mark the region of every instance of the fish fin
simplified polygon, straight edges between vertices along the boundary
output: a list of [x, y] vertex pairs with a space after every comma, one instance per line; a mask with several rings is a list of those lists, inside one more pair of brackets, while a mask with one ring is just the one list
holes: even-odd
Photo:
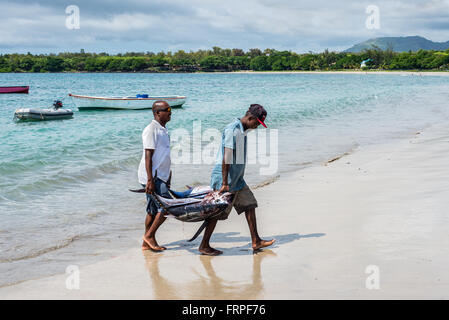
[[172, 198], [173, 199], [177, 199], [178, 198], [171, 189], [168, 189], [168, 192]]
[[190, 240], [186, 240], [189, 242], [191, 242], [197, 238], [208, 224], [208, 220], [205, 220], [197, 231], [194, 235]]

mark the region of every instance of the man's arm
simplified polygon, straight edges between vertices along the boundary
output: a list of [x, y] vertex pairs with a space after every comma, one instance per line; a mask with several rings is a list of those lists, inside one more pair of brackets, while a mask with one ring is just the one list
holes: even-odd
[[231, 162], [232, 164], [233, 149], [224, 147], [224, 153], [222, 163], [222, 186], [219, 191], [219, 193], [228, 192], [229, 192], [228, 177], [228, 175]]
[[152, 157], [154, 153], [155, 149], [145, 149], [145, 166], [147, 174], [147, 180], [146, 187], [145, 189], [146, 193], [154, 193], [155, 189], [154, 180], [153, 181], [152, 170]]

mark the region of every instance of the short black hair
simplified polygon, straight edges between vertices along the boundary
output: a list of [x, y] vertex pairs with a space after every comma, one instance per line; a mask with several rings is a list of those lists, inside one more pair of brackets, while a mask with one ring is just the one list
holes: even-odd
[[167, 102], [162, 100], [157, 100], [159, 101], [155, 101], [152, 106], [153, 115], [154, 115], [159, 111], [164, 108], [169, 107], [169, 104]]
[[262, 121], [264, 120], [267, 115], [267, 112], [264, 107], [258, 104], [251, 104], [247, 112], [246, 113], [247, 117], [249, 115], [253, 116]]

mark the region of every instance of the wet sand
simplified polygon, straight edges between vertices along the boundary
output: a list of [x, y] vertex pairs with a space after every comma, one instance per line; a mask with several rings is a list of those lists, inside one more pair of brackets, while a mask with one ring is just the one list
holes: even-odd
[[395, 71], [363, 70], [350, 70], [344, 71], [346, 70], [336, 71], [254, 71], [250, 70], [246, 71], [224, 72], [227, 73], [233, 73], [256, 74], [383, 74], [411, 76], [449, 76], [449, 71], [399, 71], [401, 70]]
[[185, 242], [200, 226], [168, 219], [158, 233], [158, 241], [169, 249], [162, 253], [140, 251], [141, 239], [135, 238], [136, 247], [114, 258], [80, 268], [79, 289], [67, 289], [66, 282], [72, 278], [64, 274], [25, 282], [0, 289], [0, 299], [316, 299], [449, 299], [449, 217], [447, 210], [449, 195], [449, 129], [444, 126], [435, 126], [418, 133], [412, 131], [407, 139], [397, 139], [385, 144], [360, 148], [340, 158], [284, 176], [270, 184], [253, 190], [259, 202], [257, 213], [259, 232], [265, 239], [276, 238], [275, 245], [256, 254], [252, 254], [248, 229], [244, 216], [239, 216], [233, 212], [227, 221], [219, 222], [210, 244], [225, 252], [222, 256], [213, 257], [201, 256], [197, 250], [201, 237], [192, 243]]

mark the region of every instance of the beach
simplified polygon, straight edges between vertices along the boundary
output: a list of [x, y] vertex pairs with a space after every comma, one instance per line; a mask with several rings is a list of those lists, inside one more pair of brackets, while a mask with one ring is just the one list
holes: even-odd
[[255, 74], [353, 74], [364, 75], [368, 74], [391, 75], [416, 76], [449, 76], [449, 72], [445, 71], [424, 71], [418, 70], [414, 71], [412, 70], [408, 71], [396, 70], [389, 71], [385, 70], [352, 70], [330, 71], [301, 71], [297, 70], [285, 71], [254, 71], [250, 70], [248, 71], [244, 71], [224, 72], [227, 73], [232, 73]]
[[[30, 84], [29, 95], [0, 95], [0, 102], [0, 205], [0, 288], [29, 280], [63, 273], [68, 265], [85, 266], [117, 256], [130, 249], [141, 235], [145, 213], [145, 196], [127, 191], [140, 187], [137, 180], [137, 169], [142, 153], [141, 132], [153, 118], [151, 110], [105, 110], [79, 111], [67, 94], [125, 96], [135, 93], [181, 94], [188, 97], [183, 107], [175, 110], [167, 127], [171, 136], [173, 188], [178, 191], [185, 190], [185, 185], [208, 185], [216, 152], [209, 142], [219, 136], [225, 126], [244, 114], [250, 104], [259, 102], [268, 110], [267, 123], [269, 130], [257, 130], [258, 138], [269, 140], [268, 153], [250, 151], [254, 161], [245, 168], [245, 180], [251, 186], [268, 184], [280, 175], [282, 181], [294, 172], [312, 167], [339, 156], [370, 145], [384, 144], [436, 123], [445, 123], [449, 117], [447, 106], [449, 78], [442, 76], [406, 76], [394, 74], [281, 73], [135, 74], [90, 73], [86, 74], [46, 73], [1, 74], [5, 82]], [[64, 107], [74, 110], [73, 120], [20, 123], [12, 120], [15, 109], [24, 107], [43, 108], [56, 98], [62, 99]], [[178, 223], [164, 224], [165, 234], [175, 233], [175, 240], [191, 238], [190, 226], [186, 224], [184, 233], [179, 234]], [[189, 154], [197, 145], [203, 149], [201, 161]], [[23, 234], [34, 240], [24, 243]], [[278, 137], [271, 141], [271, 133]]]
[[449, 299], [449, 216], [447, 212], [449, 193], [449, 171], [446, 166], [449, 155], [449, 129], [445, 123], [407, 132], [399, 137], [377, 144], [359, 146], [350, 153], [284, 175], [272, 183], [253, 190], [260, 206], [256, 211], [260, 235], [265, 239], [276, 238], [276, 244], [254, 255], [251, 249], [249, 233], [244, 216], [239, 216], [233, 211], [228, 220], [219, 222], [210, 244], [225, 253], [215, 257], [201, 256], [197, 250], [201, 237], [192, 243], [185, 242], [200, 225], [169, 220], [159, 230], [158, 241], [169, 248], [163, 254], [140, 250], [141, 240], [136, 235], [134, 247], [113, 258], [79, 267], [79, 288], [66, 286], [71, 275], [63, 274], [31, 280], [0, 288], [0, 299]]

